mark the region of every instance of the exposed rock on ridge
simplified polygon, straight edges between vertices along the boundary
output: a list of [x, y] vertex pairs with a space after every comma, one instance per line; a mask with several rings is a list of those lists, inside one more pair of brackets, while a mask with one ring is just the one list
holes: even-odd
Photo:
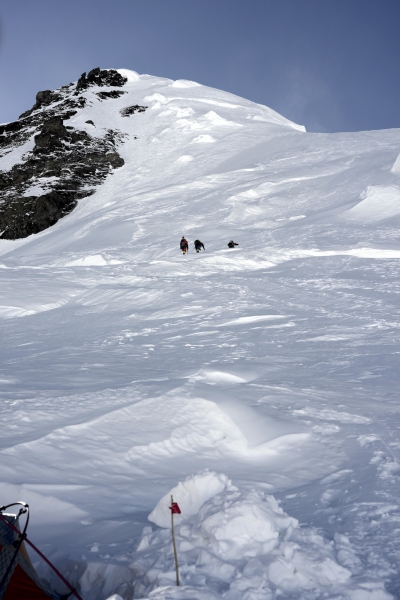
[[[55, 91], [48, 90], [38, 93], [34, 107], [23, 114], [17, 121], [0, 126], [0, 156], [4, 155], [34, 136], [34, 149], [24, 154], [20, 162], [7, 171], [0, 171], [0, 238], [13, 240], [37, 233], [53, 225], [75, 207], [79, 199], [91, 195], [94, 191], [93, 186], [101, 183], [114, 168], [121, 167], [124, 163], [116, 148], [123, 140], [123, 133], [108, 129], [102, 137], [92, 137], [85, 131], [76, 129], [63, 123], [91, 101], [77, 93], [91, 86], [123, 86], [127, 80], [116, 71], [95, 69], [87, 75], [83, 74], [76, 85], [70, 84]], [[124, 92], [111, 90], [103, 98], [117, 98]]]
[[138, 113], [145, 112], [145, 111], [148, 107], [147, 106], [133, 105], [134, 106], [127, 107], [121, 110], [120, 113], [123, 117], [127, 117], [138, 112]]
[[110, 92], [99, 92], [95, 94], [101, 99], [104, 100], [110, 98], [117, 98], [126, 93], [126, 92], [118, 90], [114, 90]]
[[43, 106], [47, 106], [55, 102], [59, 101], [63, 99], [62, 95], [57, 93], [50, 90], [46, 90], [44, 91], [39, 91], [36, 96], [36, 102], [34, 106], [29, 110], [20, 115], [19, 119], [29, 116], [33, 112], [43, 107]]
[[64, 121], [77, 114], [78, 110], [86, 105], [86, 98], [82, 97], [75, 98], [68, 98], [59, 103], [54, 106], [49, 105], [45, 110], [38, 110], [43, 107], [37, 101], [33, 108], [21, 115], [17, 121], [5, 124], [0, 126], [0, 157], [6, 154], [16, 147], [23, 144], [26, 141], [47, 121], [56, 116], [60, 116]]
[[92, 85], [103, 86], [122, 87], [127, 81], [127, 79], [120, 75], [117, 71], [113, 70], [102, 70], [99, 68], [95, 68], [88, 73], [87, 78], [85, 71], [81, 76], [78, 81], [76, 87], [76, 91], [78, 92], [87, 88]]

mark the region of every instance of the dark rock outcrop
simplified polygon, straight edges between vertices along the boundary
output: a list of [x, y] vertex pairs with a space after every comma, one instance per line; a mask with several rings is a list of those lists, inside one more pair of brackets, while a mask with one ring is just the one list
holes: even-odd
[[75, 115], [79, 109], [84, 107], [88, 101], [83, 97], [67, 98], [54, 106], [48, 105], [45, 109], [39, 110], [35, 109], [34, 107], [19, 117], [17, 121], [5, 124], [0, 126], [0, 157], [15, 147], [21, 145], [32, 136], [32, 132], [36, 129], [38, 131], [46, 121], [50, 120], [56, 116], [61, 117], [64, 121]]
[[54, 190], [38, 197], [34, 196], [25, 198], [21, 201], [10, 202], [0, 208], [0, 230], [4, 230], [0, 238], [12, 240], [26, 237], [32, 234], [37, 233], [53, 225], [61, 218], [70, 212], [75, 208], [77, 201], [73, 193], [63, 190]]
[[[104, 138], [92, 138], [84, 131], [75, 130], [64, 126], [61, 118], [56, 117], [45, 123], [40, 133], [35, 136], [35, 147], [24, 162], [16, 165], [6, 173], [0, 172], [0, 190], [4, 200], [0, 205], [0, 239], [18, 239], [41, 231], [52, 225], [75, 208], [78, 199], [91, 195], [94, 190], [86, 187], [90, 184], [95, 185], [99, 183], [115, 168], [121, 167], [124, 162], [115, 149], [116, 141], [122, 141], [121, 133], [109, 130]], [[31, 185], [41, 185], [44, 192], [47, 187], [52, 188], [39, 196], [28, 194]], [[52, 177], [50, 185], [45, 181]]]
[[126, 92], [118, 90], [113, 90], [109, 92], [104, 91], [96, 93], [97, 96], [102, 100], [108, 99], [111, 98], [115, 99], [126, 93]]
[[19, 119], [29, 116], [33, 112], [43, 107], [43, 106], [47, 106], [55, 102], [59, 101], [63, 99], [62, 95], [57, 93], [50, 90], [44, 90], [46, 91], [41, 91], [37, 93], [36, 98], [36, 102], [34, 106], [29, 110], [20, 115]]
[[127, 107], [121, 110], [120, 113], [123, 117], [127, 117], [133, 114], [136, 112], [140, 113], [145, 112], [145, 111], [148, 107], [147, 106], [133, 105], [134, 106]]
[[62, 141], [69, 139], [70, 134], [64, 125], [61, 117], [55, 117], [51, 120], [45, 122], [40, 133], [38, 135], [34, 136], [35, 144], [34, 152], [38, 153], [41, 152], [48, 152], [49, 150], [53, 150], [62, 146]]
[[[91, 138], [86, 132], [65, 127], [60, 116], [45, 122], [40, 133], [34, 137], [35, 146], [32, 152], [27, 155], [25, 161], [16, 165], [8, 172], [0, 172], [0, 191], [4, 200], [0, 205], [0, 239], [17, 239], [43, 230], [52, 225], [76, 206], [77, 200], [92, 194], [94, 190], [87, 187], [101, 182], [115, 168], [121, 167], [124, 162], [115, 149], [116, 142], [122, 142], [122, 134], [111, 130], [102, 138]], [[32, 185], [41, 186], [44, 192], [41, 196], [27, 195]], [[47, 193], [46, 188], [51, 188]]]
[[[71, 84], [54, 91], [48, 90], [37, 93], [35, 105], [15, 122], [0, 126], [0, 157], [34, 137], [34, 150], [25, 153], [20, 162], [7, 171], [0, 171], [0, 238], [13, 240], [37, 233], [53, 225], [61, 218], [73, 210], [79, 200], [94, 193], [93, 186], [98, 185], [116, 168], [120, 167], [125, 163], [117, 151], [117, 146], [122, 143], [124, 136], [121, 132], [109, 129], [102, 137], [91, 137], [86, 131], [76, 129], [70, 125], [65, 126], [64, 122], [74, 115], [90, 101], [76, 93], [75, 87]], [[90, 85], [104, 85], [122, 86], [127, 81], [116, 71], [95, 69], [86, 76], [80, 78], [80, 89], [84, 89]], [[116, 94], [106, 92], [106, 98], [119, 97], [123, 92], [115, 90]], [[87, 120], [89, 124], [94, 125], [93, 121]]]
[[122, 87], [127, 82], [127, 78], [125, 78], [116, 71], [112, 69], [106, 70], [102, 70], [99, 68], [95, 68], [90, 71], [86, 77], [85, 71], [78, 80], [76, 87], [76, 92], [86, 89], [90, 86], [95, 85], [103, 87], [105, 86], [116, 87]]

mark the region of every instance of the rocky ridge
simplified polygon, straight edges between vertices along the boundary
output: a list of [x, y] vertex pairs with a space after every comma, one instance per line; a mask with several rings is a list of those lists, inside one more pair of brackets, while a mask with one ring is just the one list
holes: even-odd
[[[21, 115], [17, 121], [0, 126], [0, 158], [34, 137], [34, 148], [22, 155], [22, 160], [7, 171], [0, 171], [0, 238], [14, 240], [37, 233], [53, 225], [61, 218], [73, 210], [79, 200], [92, 194], [95, 186], [102, 182], [114, 169], [122, 166], [124, 161], [116, 150], [124, 136], [119, 130], [107, 130], [103, 137], [92, 137], [84, 130], [79, 130], [64, 124], [90, 101], [81, 93], [92, 86], [109, 87], [121, 87], [128, 81], [115, 70], [103, 70], [96, 68], [87, 74], [83, 73], [76, 84], [69, 84], [55, 91], [49, 90], [38, 92], [35, 105]], [[97, 92], [98, 101], [104, 101], [120, 97], [125, 92], [114, 89]], [[146, 107], [136, 107], [129, 114], [144, 111]]]

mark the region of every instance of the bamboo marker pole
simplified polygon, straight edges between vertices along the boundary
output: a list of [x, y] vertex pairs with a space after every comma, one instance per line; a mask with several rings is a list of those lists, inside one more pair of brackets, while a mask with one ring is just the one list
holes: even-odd
[[[172, 538], [174, 554], [175, 561], [176, 575], [176, 585], [180, 587], [179, 576], [179, 570], [177, 553], [176, 546], [174, 528], [174, 514], [172, 510], [171, 511], [171, 522]], [[173, 497], [171, 494], [171, 507], [173, 504]]]

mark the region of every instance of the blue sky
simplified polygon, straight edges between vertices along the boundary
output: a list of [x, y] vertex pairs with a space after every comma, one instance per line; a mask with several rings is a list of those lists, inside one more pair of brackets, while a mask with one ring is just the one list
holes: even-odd
[[323, 132], [364, 130], [400, 127], [400, 33], [400, 0], [67, 0], [2, 0], [0, 7], [0, 122], [15, 120], [22, 112], [33, 105], [37, 91], [55, 88], [77, 79], [81, 73], [95, 67], [129, 68], [138, 72], [178, 79], [190, 79], [231, 92], [271, 107], [288, 118], [306, 126], [308, 131]]

